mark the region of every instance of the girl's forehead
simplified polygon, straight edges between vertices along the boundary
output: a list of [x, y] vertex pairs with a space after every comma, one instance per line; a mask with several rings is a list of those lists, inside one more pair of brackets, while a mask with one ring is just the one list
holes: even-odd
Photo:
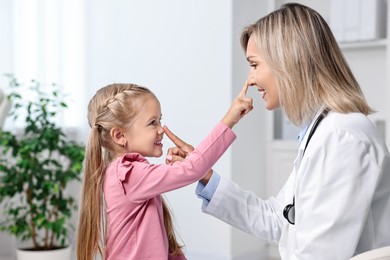
[[150, 97], [145, 97], [144, 99], [140, 100], [139, 105], [139, 112], [144, 113], [148, 112], [151, 113], [155, 113], [158, 112], [159, 114], [161, 109], [159, 100], [157, 98], [153, 96], [148, 96]]

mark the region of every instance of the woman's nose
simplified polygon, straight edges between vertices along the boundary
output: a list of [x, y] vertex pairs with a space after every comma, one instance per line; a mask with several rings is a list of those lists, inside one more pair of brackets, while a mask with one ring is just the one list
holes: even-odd
[[250, 71], [248, 75], [247, 82], [247, 83], [250, 87], [250, 85], [255, 85], [255, 82], [254, 77], [252, 72]]
[[249, 81], [248, 79], [247, 84], [249, 86], [255, 85], [254, 81]]

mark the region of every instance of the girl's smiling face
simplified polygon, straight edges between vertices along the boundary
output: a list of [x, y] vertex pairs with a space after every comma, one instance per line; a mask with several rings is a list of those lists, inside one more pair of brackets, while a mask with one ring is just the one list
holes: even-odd
[[258, 90], [262, 93], [262, 97], [265, 102], [265, 106], [268, 110], [272, 110], [276, 109], [280, 107], [280, 103], [278, 90], [273, 72], [271, 70], [263, 57], [260, 52], [256, 44], [256, 39], [253, 35], [249, 38], [247, 46], [246, 56], [251, 68], [250, 69], [248, 79], [248, 84], [256, 86]]
[[148, 97], [143, 101], [136, 117], [129, 128], [124, 132], [124, 136], [126, 140], [126, 148], [127, 152], [132, 153], [138, 153], [146, 157], [159, 157], [163, 154], [162, 147], [163, 146], [161, 142], [163, 138], [164, 131], [161, 125], [161, 110], [159, 101], [154, 97]]

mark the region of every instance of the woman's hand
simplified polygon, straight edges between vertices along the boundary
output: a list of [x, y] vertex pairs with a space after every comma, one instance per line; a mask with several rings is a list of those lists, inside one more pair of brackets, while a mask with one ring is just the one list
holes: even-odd
[[246, 82], [243, 87], [236, 99], [233, 102], [231, 106], [225, 116], [223, 117], [222, 122], [224, 122], [228, 127], [232, 128], [236, 123], [253, 109], [253, 99], [246, 96], [247, 91], [249, 87], [248, 83]]

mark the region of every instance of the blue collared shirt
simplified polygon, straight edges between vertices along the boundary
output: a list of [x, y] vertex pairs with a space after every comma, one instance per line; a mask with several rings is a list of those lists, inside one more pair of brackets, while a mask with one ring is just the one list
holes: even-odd
[[305, 126], [301, 127], [298, 137], [298, 144], [300, 144], [304, 138], [306, 134], [308, 129], [312, 122], [315, 117], [316, 113], [315, 112], [311, 119]]
[[218, 173], [216, 173], [213, 169], [213, 173], [212, 176], [209, 180], [207, 184], [208, 185], [205, 185], [199, 181], [197, 186], [196, 189], [196, 193], [199, 198], [203, 199], [203, 206], [207, 206], [214, 194], [218, 186], [220, 179], [220, 177]]
[[305, 136], [309, 127], [309, 126], [311, 123], [311, 121], [303, 127], [301, 127], [298, 137], [298, 144], [300, 144]]

